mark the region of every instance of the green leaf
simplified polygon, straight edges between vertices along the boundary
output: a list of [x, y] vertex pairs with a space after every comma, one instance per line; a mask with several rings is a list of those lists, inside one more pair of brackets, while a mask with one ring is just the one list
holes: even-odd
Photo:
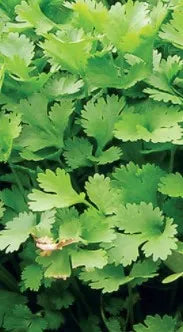
[[17, 15], [16, 20], [19, 22], [26, 22], [30, 28], [32, 27], [36, 28], [37, 33], [39, 34], [43, 34], [53, 29], [56, 25], [53, 21], [50, 20], [44, 15], [39, 6], [39, 2], [34, 0], [29, 0], [28, 4], [26, 1], [22, 1], [21, 4], [16, 6], [15, 11]]
[[95, 103], [92, 99], [86, 104], [85, 108], [82, 112], [82, 116], [81, 123], [83, 127], [86, 134], [91, 137], [95, 138], [97, 142], [99, 151], [113, 138], [113, 133], [114, 125], [117, 121], [121, 112], [125, 105], [125, 101], [123, 98], [119, 99], [116, 95], [108, 96], [105, 102], [104, 98], [99, 98]]
[[70, 115], [73, 111], [73, 105], [71, 100], [67, 100], [63, 99], [60, 103], [54, 103], [49, 114], [47, 110], [48, 106], [48, 100], [44, 95], [40, 94], [34, 94], [26, 100], [21, 100], [18, 106], [18, 110], [22, 115], [22, 119], [25, 124], [23, 128], [22, 133], [19, 138], [17, 142], [18, 146], [21, 151], [21, 155], [24, 159], [33, 160], [39, 160], [44, 159], [44, 148], [45, 150], [45, 157], [49, 156], [48, 148], [52, 148], [54, 152], [55, 151], [60, 150], [63, 146], [64, 134], [68, 124]]
[[176, 172], [175, 174], [167, 174], [166, 176], [161, 178], [161, 182], [159, 184], [159, 190], [162, 194], [167, 195], [171, 197], [183, 197], [183, 178], [180, 173]]
[[122, 153], [121, 149], [115, 146], [113, 146], [106, 150], [101, 152], [97, 157], [95, 156], [88, 157], [90, 160], [98, 164], [99, 165], [104, 165], [109, 163], [113, 163], [115, 161], [119, 160], [121, 157], [123, 153]]
[[165, 260], [177, 246], [176, 244], [177, 240], [175, 236], [177, 232], [176, 230], [176, 226], [171, 218], [164, 219], [161, 211], [157, 208], [153, 209], [152, 203], [148, 204], [142, 202], [138, 205], [134, 204], [128, 204], [124, 207], [120, 206], [117, 217], [118, 223], [116, 223], [120, 230], [124, 230], [127, 235], [131, 234], [132, 237], [136, 237], [136, 233], [140, 233], [136, 240], [139, 244], [141, 234], [141, 244], [143, 244], [142, 249], [146, 257], [152, 256], [154, 261], [157, 261], [160, 257], [160, 259]]
[[111, 242], [115, 237], [114, 227], [115, 225], [112, 217], [108, 216], [109, 217], [106, 217], [102, 214], [98, 212], [94, 209], [91, 208], [87, 210], [80, 216], [80, 218], [82, 229], [82, 239], [90, 243], [109, 242]]
[[47, 278], [63, 279], [64, 280], [70, 276], [71, 272], [70, 261], [69, 256], [67, 250], [63, 249], [61, 250], [57, 250], [53, 252], [50, 256], [38, 256], [36, 260], [38, 264], [42, 265], [45, 269], [44, 276]]
[[107, 251], [107, 253], [109, 257], [109, 263], [115, 263], [115, 265], [117, 265], [122, 264], [124, 267], [131, 264], [131, 263], [136, 261], [139, 255], [139, 246], [140, 246], [142, 242], [142, 238], [138, 234], [133, 236], [129, 235], [123, 234], [118, 233], [116, 237], [110, 244], [106, 244], [102, 245]]
[[0, 250], [2, 250], [6, 249], [6, 253], [16, 251], [19, 249], [20, 245], [26, 241], [29, 236], [36, 221], [35, 219], [35, 215], [34, 214], [30, 212], [29, 214], [25, 212], [21, 213], [11, 221], [7, 222], [6, 227], [5, 229], [0, 232]]
[[142, 324], [141, 323], [133, 326], [135, 332], [147, 332], [145, 331], [151, 332], [155, 332], [158, 330], [162, 332], [171, 331], [169, 332], [174, 332], [176, 327], [176, 320], [171, 317], [167, 315], [163, 316], [162, 318], [158, 315], [154, 315], [156, 316], [147, 316], [144, 322], [144, 325]]
[[10, 314], [15, 305], [22, 304], [26, 303], [26, 298], [23, 296], [14, 292], [12, 292], [5, 290], [1, 289], [0, 296], [1, 305], [0, 306], [0, 327], [2, 327], [4, 319], [5, 314]]
[[159, 34], [160, 37], [164, 40], [169, 42], [173, 44], [177, 47], [181, 49], [183, 48], [183, 43], [182, 39], [183, 27], [182, 17], [183, 11], [182, 3], [181, 2], [181, 6], [175, 7], [175, 8], [172, 14], [172, 19], [167, 23], [163, 25], [161, 30], [162, 30]]
[[89, 177], [89, 181], [85, 183], [85, 187], [90, 200], [97, 206], [99, 210], [105, 214], [111, 214], [116, 211], [116, 207], [118, 206], [119, 200], [118, 191], [112, 188], [110, 180], [108, 177], [106, 179], [103, 175], [95, 174], [94, 177]]
[[116, 168], [112, 175], [112, 186], [120, 190], [120, 194], [121, 200], [125, 203], [139, 203], [142, 201], [148, 203], [152, 202], [155, 205], [157, 205], [157, 200], [158, 184], [161, 177], [165, 175], [165, 171], [156, 166], [152, 164], [146, 164], [141, 167], [131, 162], [125, 166], [123, 164], [120, 168]]
[[64, 169], [57, 168], [56, 172], [48, 170], [44, 173], [40, 173], [38, 176], [38, 180], [40, 187], [45, 191], [42, 191], [35, 189], [33, 191], [29, 196], [30, 201], [29, 204], [31, 210], [36, 211], [40, 211], [49, 210], [53, 208], [61, 208], [68, 207], [75, 204], [83, 202], [85, 197], [85, 193], [77, 194], [72, 187], [69, 175], [65, 173]]
[[45, 92], [49, 97], [54, 98], [69, 95], [75, 94], [75, 93], [79, 92], [83, 85], [83, 81], [82, 80], [78, 80], [78, 77], [73, 75], [68, 75], [70, 74], [65, 75], [61, 74], [63, 75], [58, 75], [48, 80], [48, 81], [45, 86]]
[[67, 28], [65, 27], [60, 33], [60, 31], [56, 34], [47, 34], [44, 43], [40, 43], [40, 47], [44, 49], [44, 54], [48, 57], [51, 64], [57, 67], [62, 67], [62, 69], [65, 69], [72, 73], [77, 74], [82, 74], [86, 67], [87, 61], [90, 56], [90, 52], [92, 47], [92, 38], [88, 35], [86, 36], [80, 28], [80, 30], [74, 29], [68, 26]]
[[182, 138], [182, 129], [180, 125], [182, 121], [183, 117], [183, 113], [179, 107], [174, 106], [168, 107], [166, 104], [147, 101], [143, 102], [135, 108], [134, 107], [126, 108], [121, 115], [120, 120], [116, 122], [114, 132], [115, 137], [124, 141], [136, 141], [141, 139], [148, 142], [150, 141], [154, 143], [162, 142], [171, 142], [175, 144], [178, 140]]
[[183, 272], [179, 272], [181, 273], [175, 273], [170, 275], [162, 280], [162, 283], [165, 284], [173, 282], [177, 280], [182, 277], [183, 277]]
[[5, 64], [5, 69], [12, 74], [14, 75], [15, 80], [16, 78], [17, 75], [20, 80], [25, 80], [29, 79], [29, 74], [30, 70], [31, 70], [29, 66], [34, 55], [34, 46], [32, 42], [24, 35], [20, 35], [20, 37], [18, 33], [10, 33], [6, 35], [5, 35], [1, 38], [0, 49], [0, 55], [3, 56]]
[[90, 287], [93, 289], [102, 289], [102, 293], [117, 291], [121, 285], [123, 285], [127, 283], [132, 280], [133, 280], [133, 277], [125, 276], [124, 274], [123, 267], [121, 266], [108, 265], [101, 269], [97, 269], [97, 268], [93, 270], [85, 272], [85, 271], [80, 273], [80, 276], [79, 276], [82, 281], [89, 282]]
[[68, 209], [70, 208], [61, 209], [57, 210], [56, 218], [59, 226], [58, 235], [59, 233], [59, 241], [72, 240], [70, 241], [77, 242], [81, 240], [81, 232], [82, 232], [81, 228], [81, 224], [79, 220], [79, 215], [77, 211], [73, 206], [72, 208]]
[[79, 266], [85, 266], [86, 270], [88, 270], [92, 268], [98, 268], [100, 269], [104, 267], [107, 263], [107, 258], [106, 253], [103, 249], [93, 250], [80, 249], [76, 251], [73, 250], [71, 253], [72, 267], [75, 268]]
[[38, 264], [33, 264], [25, 267], [22, 273], [22, 279], [24, 283], [24, 285], [26, 289], [28, 288], [33, 291], [38, 291], [41, 285], [41, 281], [43, 276], [43, 274], [42, 270]]
[[68, 165], [71, 169], [76, 169], [81, 167], [92, 166], [92, 164], [90, 160], [92, 156], [92, 151], [93, 147], [89, 141], [85, 138], [81, 137], [82, 138], [74, 136], [73, 139], [70, 138], [65, 142], [64, 153], [63, 152], [66, 161]]
[[10, 331], [18, 329], [23, 329], [27, 331], [28, 332], [41, 332], [47, 328], [47, 323], [45, 319], [36, 315], [37, 314], [32, 314], [30, 310], [27, 306], [23, 305], [19, 304], [21, 305], [16, 305], [13, 311], [10, 315], [5, 316], [5, 320], [3, 326], [7, 331]]
[[41, 215], [40, 222], [33, 228], [32, 233], [34, 236], [38, 238], [43, 237], [52, 237], [51, 228], [52, 230], [53, 225], [55, 222], [55, 210], [49, 210], [47, 211], [42, 213]]
[[1, 134], [0, 139], [0, 161], [2, 162], [6, 162], [9, 158], [13, 147], [13, 143], [14, 139], [18, 137], [21, 131], [21, 125], [20, 127], [21, 118], [20, 116], [14, 113], [7, 115], [2, 112], [1, 111], [0, 118], [0, 130]]
[[174, 104], [182, 104], [182, 99], [179, 95], [179, 93], [176, 89], [174, 82], [175, 78], [176, 78], [183, 67], [183, 63], [180, 57], [176, 55], [172, 56], [168, 56], [167, 60], [161, 59], [161, 55], [154, 51], [154, 69], [152, 74], [148, 77], [147, 82], [152, 88], [145, 88], [144, 92], [148, 93], [151, 98], [157, 101], [171, 102]]

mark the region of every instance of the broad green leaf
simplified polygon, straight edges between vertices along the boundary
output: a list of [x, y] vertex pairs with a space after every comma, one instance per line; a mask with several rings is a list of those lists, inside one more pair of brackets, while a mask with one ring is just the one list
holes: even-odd
[[32, 213], [27, 214], [29, 213], [23, 212], [25, 213], [21, 213], [11, 221], [7, 222], [6, 227], [5, 229], [0, 232], [0, 250], [2, 250], [6, 249], [6, 253], [16, 251], [19, 249], [20, 245], [26, 241], [30, 234], [32, 229], [36, 222], [35, 215]]
[[169, 142], [176, 143], [180, 138], [181, 140], [183, 134], [181, 125], [180, 124], [183, 119], [183, 113], [179, 107], [173, 106], [169, 107], [165, 104], [161, 103], [147, 101], [141, 103], [135, 107], [126, 108], [121, 115], [120, 119], [116, 122], [114, 130], [114, 135], [115, 137], [124, 141], [137, 141], [141, 139], [148, 142], [150, 141], [154, 143], [162, 142]]
[[85, 183], [85, 187], [90, 200], [97, 206], [100, 211], [107, 215], [107, 214], [111, 214], [116, 211], [116, 209], [119, 203], [119, 198], [118, 191], [112, 188], [109, 177], [106, 178], [102, 175], [100, 175], [96, 173], [93, 177], [89, 177], [89, 181]]
[[45, 191], [36, 190], [38, 189], [33, 189], [33, 192], [29, 196], [30, 201], [29, 204], [31, 210], [36, 211], [40, 211], [49, 210], [53, 208], [61, 208], [68, 207], [75, 204], [83, 202], [85, 197], [85, 193], [77, 194], [76, 192], [72, 187], [69, 175], [65, 173], [64, 169], [57, 168], [56, 172], [48, 170], [44, 173], [39, 173], [38, 178], [39, 186]]
[[152, 202], [155, 205], [157, 205], [157, 200], [158, 184], [161, 177], [165, 175], [165, 171], [156, 166], [152, 164], [146, 164], [141, 167], [131, 162], [125, 166], [123, 164], [120, 168], [116, 168], [112, 175], [112, 186], [120, 190], [120, 194], [121, 200], [125, 203], [139, 203], [142, 201], [148, 203]]
[[163, 316], [162, 318], [158, 315], [154, 315], [156, 316], [147, 316], [144, 322], [144, 325], [140, 323], [138, 324], [133, 326], [133, 328], [135, 332], [154, 332], [158, 331], [165, 332], [169, 331], [170, 332], [174, 332], [176, 327], [176, 320], [171, 317], [167, 315]]
[[125, 101], [124, 98], [118, 99], [116, 95], [107, 96], [106, 102], [103, 98], [99, 98], [95, 103], [92, 99], [87, 103], [82, 112], [82, 116], [81, 123], [83, 127], [86, 134], [90, 137], [94, 137], [97, 142], [99, 151], [105, 147], [105, 146], [113, 137], [114, 124], [116, 123], [119, 118], [121, 112], [125, 105]]
[[96, 250], [92, 250], [80, 249], [79, 250], [71, 251], [71, 255], [72, 267], [75, 268], [79, 266], [85, 266], [86, 270], [93, 268], [98, 268], [100, 269], [104, 267], [107, 263], [107, 256], [105, 251], [101, 249]]
[[167, 256], [171, 254], [172, 250], [177, 249], [177, 240], [175, 236], [177, 232], [175, 223], [173, 225], [173, 220], [169, 218], [165, 219], [161, 211], [157, 208], [153, 209], [152, 203], [148, 204], [141, 202], [139, 205], [135, 204], [129, 204], [120, 207], [118, 212], [117, 217], [118, 222], [116, 224], [120, 230], [124, 230], [125, 234], [129, 234], [133, 237], [139, 234], [137, 238], [139, 244], [141, 234], [141, 238], [142, 250], [147, 258], [151, 256], [155, 262], [159, 259], [166, 260]]
[[70, 261], [68, 253], [66, 250], [62, 249], [63, 250], [57, 250], [53, 252], [50, 256], [38, 256], [36, 260], [38, 264], [42, 265], [45, 269], [44, 276], [48, 278], [62, 279], [64, 280], [70, 276], [71, 272]]
[[101, 269], [97, 269], [97, 268], [90, 271], [85, 272], [85, 271], [80, 273], [80, 279], [83, 281], [88, 282], [91, 288], [94, 289], [102, 289], [102, 293], [117, 291], [121, 285], [123, 285], [133, 280], [133, 277], [125, 276], [124, 274], [123, 267], [121, 266], [108, 265]]
[[162, 194], [167, 195], [171, 197], [183, 197], [183, 178], [180, 173], [176, 172], [178, 173], [172, 174], [168, 174], [164, 177], [161, 178], [159, 185], [159, 190]]

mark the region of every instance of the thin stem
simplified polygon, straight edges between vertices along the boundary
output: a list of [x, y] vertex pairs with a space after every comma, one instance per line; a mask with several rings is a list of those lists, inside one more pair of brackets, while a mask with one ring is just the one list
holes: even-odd
[[106, 318], [103, 306], [103, 297], [101, 292], [100, 301], [100, 311], [102, 320], [108, 332], [109, 331], [110, 331], [108, 327], [107, 320], [107, 318]]
[[129, 302], [128, 311], [127, 316], [131, 327], [133, 326], [134, 322], [134, 317], [133, 302], [133, 295], [132, 288], [130, 284], [128, 284], [128, 288]]
[[8, 272], [8, 270], [1, 265], [0, 266], [0, 281], [5, 285], [6, 285], [9, 290], [14, 291], [18, 291], [18, 287], [16, 279]]
[[14, 176], [18, 187], [24, 199], [25, 203], [27, 203], [27, 199], [25, 195], [25, 191], [21, 182], [18, 176], [16, 170], [15, 172], [14, 166], [10, 163], [9, 162], [9, 166]]
[[176, 146], [175, 146], [170, 150], [170, 154], [169, 169], [169, 173], [173, 172], [174, 166], [174, 162], [176, 150]]

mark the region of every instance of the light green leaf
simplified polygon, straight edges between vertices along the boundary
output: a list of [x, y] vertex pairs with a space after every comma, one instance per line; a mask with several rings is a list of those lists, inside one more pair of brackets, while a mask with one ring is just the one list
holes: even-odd
[[47, 169], [45, 173], [40, 173], [38, 176], [38, 180], [40, 187], [44, 190], [43, 192], [34, 188], [33, 192], [29, 196], [30, 201], [29, 204], [31, 210], [36, 211], [40, 211], [49, 210], [53, 208], [61, 208], [68, 207], [75, 204], [84, 202], [85, 197], [85, 193], [77, 194], [72, 187], [69, 175], [62, 169], [57, 168], [56, 173]]

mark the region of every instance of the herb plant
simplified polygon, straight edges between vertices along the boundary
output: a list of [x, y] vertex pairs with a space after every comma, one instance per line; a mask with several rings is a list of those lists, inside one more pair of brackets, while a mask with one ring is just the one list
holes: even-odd
[[29, 332], [55, 331], [121, 332], [183, 332], [183, 306], [178, 297], [182, 290], [183, 264], [183, 176], [182, 157], [183, 137], [183, 0], [149, 0], [144, 1], [82, 0], [69, 1], [55, 0], [0, 0], [0, 173], [0, 327], [2, 331]]

